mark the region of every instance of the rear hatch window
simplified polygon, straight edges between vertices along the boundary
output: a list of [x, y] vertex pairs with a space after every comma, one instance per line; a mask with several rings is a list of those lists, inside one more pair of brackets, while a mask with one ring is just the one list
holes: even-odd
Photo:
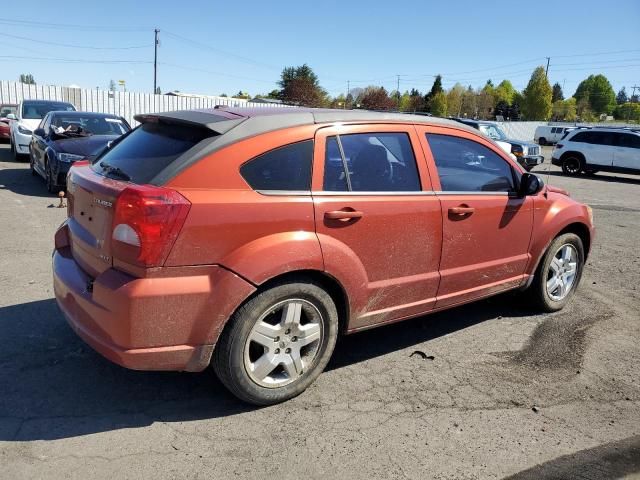
[[140, 126], [118, 141], [108, 150], [93, 162], [92, 167], [94, 172], [120, 180], [125, 180], [140, 184], [152, 183], [153, 179], [180, 156], [203, 140], [217, 134], [208, 129], [177, 124], [157, 123], [149, 122]]

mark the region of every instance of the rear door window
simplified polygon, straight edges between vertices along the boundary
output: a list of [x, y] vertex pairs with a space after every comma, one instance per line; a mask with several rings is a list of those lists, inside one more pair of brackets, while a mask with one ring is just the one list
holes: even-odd
[[311, 173], [311, 168], [313, 156], [313, 141], [309, 140], [288, 145], [272, 150], [253, 159], [241, 166], [240, 171], [241, 175], [254, 190], [265, 191], [310, 191]]
[[128, 179], [132, 182], [142, 184], [149, 183], [161, 172], [184, 153], [205, 139], [216, 135], [212, 130], [190, 126], [160, 123], [144, 123], [127, 135], [94, 161], [92, 168], [98, 173], [118, 179]]
[[402, 192], [421, 191], [421, 186], [416, 161], [408, 134], [399, 132], [392, 133], [370, 133], [341, 135], [328, 138], [326, 146], [324, 180], [324, 191], [385, 192]]
[[437, 167], [442, 191], [449, 192], [511, 192], [515, 191], [514, 175], [511, 166], [501, 157], [485, 146], [471, 140], [455, 136], [436, 134], [427, 134], [427, 139]]

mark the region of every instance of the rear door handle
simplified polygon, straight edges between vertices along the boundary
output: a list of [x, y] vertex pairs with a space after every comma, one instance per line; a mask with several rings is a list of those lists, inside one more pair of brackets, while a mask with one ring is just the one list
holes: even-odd
[[456, 215], [469, 215], [475, 212], [475, 208], [471, 207], [464, 206], [461, 206], [457, 207], [453, 207], [449, 208], [449, 213]]
[[363, 212], [354, 210], [339, 210], [335, 211], [331, 211], [325, 212], [324, 217], [330, 220], [347, 220], [360, 218], [363, 216]]

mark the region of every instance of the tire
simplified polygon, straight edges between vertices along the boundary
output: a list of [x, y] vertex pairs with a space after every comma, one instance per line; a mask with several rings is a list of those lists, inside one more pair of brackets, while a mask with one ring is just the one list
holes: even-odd
[[540, 138], [538, 143], [542, 146], [547, 145], [547, 142], [545, 137], [542, 137]]
[[315, 381], [327, 364], [334, 350], [338, 332], [338, 316], [335, 304], [329, 294], [318, 284], [301, 278], [295, 281], [276, 284], [254, 296], [236, 311], [222, 333], [213, 354], [212, 365], [219, 379], [238, 398], [248, 403], [263, 406], [282, 402], [301, 394]]
[[562, 159], [562, 165], [561, 165], [563, 173], [567, 175], [574, 176], [579, 175], [582, 170], [582, 160], [580, 157], [573, 155], [569, 155]]
[[[562, 309], [572, 297], [580, 281], [584, 266], [584, 247], [581, 238], [571, 232], [557, 237], [548, 248], [536, 272], [532, 284], [525, 292], [535, 307], [545, 312], [554, 312]], [[553, 287], [557, 284], [551, 282], [556, 278], [561, 278], [564, 282], [565, 290], [561, 291], [561, 287]], [[576, 263], [572, 278], [570, 272], [572, 263]], [[555, 274], [558, 270], [567, 272], [564, 276]], [[566, 254], [568, 250], [571, 254], [570, 260], [566, 261]], [[558, 256], [564, 257], [559, 259]]]
[[48, 162], [45, 165], [45, 178], [47, 190], [50, 193], [56, 193], [56, 186], [54, 182], [52, 173]]
[[36, 176], [37, 174], [37, 172], [35, 170], [33, 160], [33, 156], [30, 151], [29, 159], [30, 169], [30, 171], [32, 176]]

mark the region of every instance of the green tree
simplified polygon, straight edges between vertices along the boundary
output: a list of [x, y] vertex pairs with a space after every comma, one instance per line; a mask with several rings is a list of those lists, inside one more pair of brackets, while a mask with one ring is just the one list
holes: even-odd
[[19, 78], [19, 82], [24, 84], [35, 85], [36, 83], [32, 74], [20, 74]]
[[275, 99], [279, 99], [280, 97], [280, 91], [276, 89], [273, 90], [267, 94], [267, 98]]
[[509, 80], [504, 80], [495, 88], [494, 93], [496, 103], [503, 102], [509, 105], [513, 104], [513, 99], [515, 95], [516, 91], [512, 84]]
[[534, 70], [526, 88], [523, 92], [523, 101], [522, 108], [524, 116], [528, 120], [548, 120], [551, 114], [552, 108], [552, 89], [546, 76], [544, 67], [540, 66]]
[[409, 106], [407, 111], [415, 112], [424, 111], [426, 109], [423, 96], [417, 89], [413, 88], [410, 92], [409, 97]]
[[441, 75], [436, 75], [435, 79], [431, 89], [424, 97], [425, 105], [429, 110], [430, 106], [430, 102], [433, 97], [438, 93], [442, 93], [444, 91], [442, 85], [442, 79]]
[[465, 91], [462, 97], [461, 116], [469, 118], [476, 118], [478, 109], [477, 104], [477, 95], [470, 84]]
[[604, 75], [599, 74], [597, 75], [591, 75], [580, 83], [574, 95], [578, 103], [584, 98], [588, 98], [590, 108], [593, 113], [598, 114], [608, 114], [612, 112], [616, 104], [616, 95], [609, 81]]
[[399, 110], [403, 112], [406, 112], [411, 111], [411, 97], [408, 91], [405, 91], [400, 98], [399, 106]]
[[564, 95], [562, 89], [562, 88], [559, 83], [556, 82], [553, 86], [552, 89], [552, 102], [555, 103], [555, 102], [564, 100]]
[[447, 94], [447, 110], [449, 115], [456, 116], [460, 116], [461, 114], [463, 97], [465, 93], [465, 89], [460, 83], [456, 83], [449, 91]]
[[440, 117], [447, 117], [447, 95], [442, 91], [441, 91], [434, 94], [431, 99], [430, 104], [430, 113], [435, 116]]
[[326, 100], [326, 93], [321, 87], [317, 76], [307, 64], [296, 67], [285, 67], [281, 74], [281, 78], [278, 84], [281, 88], [280, 93], [280, 98], [286, 103], [304, 106], [317, 107], [322, 106]]
[[496, 104], [495, 99], [495, 90], [492, 81], [488, 80], [485, 85], [477, 94], [477, 100], [478, 116], [482, 119], [489, 119], [492, 115]]
[[619, 91], [616, 97], [616, 103], [619, 105], [623, 104], [629, 101], [627, 96], [625, 87], [623, 86]]
[[631, 102], [619, 105], [614, 109], [614, 117], [619, 120], [640, 122], [640, 103], [629, 103]]
[[552, 110], [552, 115], [554, 120], [559, 121], [576, 121], [577, 117], [576, 102], [575, 98], [572, 97], [566, 100], [558, 100], [553, 103]]

